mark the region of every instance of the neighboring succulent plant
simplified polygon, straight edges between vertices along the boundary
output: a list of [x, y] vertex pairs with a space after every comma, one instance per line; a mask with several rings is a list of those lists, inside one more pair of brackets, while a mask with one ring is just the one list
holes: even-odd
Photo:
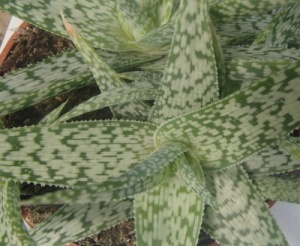
[[[95, 81], [103, 92], [58, 118], [62, 105], [37, 126], [0, 130], [1, 177], [2, 181], [0, 229], [1, 244], [6, 245], [60, 245], [100, 231], [129, 218], [135, 217], [137, 245], [196, 245], [201, 227], [221, 245], [288, 245], [264, 201], [268, 198], [300, 203], [299, 177], [281, 174], [300, 168], [300, 139], [288, 136], [292, 130], [300, 126], [300, 86], [299, 37], [296, 31], [300, 23], [300, 5], [295, 1], [255, 1], [235, 0], [213, 1], [202, 0], [162, 1], [67, 1], [25, 1], [6, 1], [0, 4], [2, 8], [51, 32], [64, 35], [58, 10], [64, 10], [64, 22], [70, 37], [88, 65], [83, 67], [83, 61], [76, 52], [70, 51], [2, 78], [0, 107], [2, 115], [33, 104], [41, 100]], [[54, 215], [28, 233], [24, 228], [19, 215], [19, 188], [16, 182], [28, 182], [72, 188], [35, 197], [25, 203], [36, 204], [64, 204]], [[116, 119], [103, 121], [64, 122], [74, 117], [106, 106], [110, 107]], [[114, 51], [93, 50], [93, 47]], [[152, 107], [147, 100], [156, 100]], [[126, 85], [125, 79], [135, 81]]]

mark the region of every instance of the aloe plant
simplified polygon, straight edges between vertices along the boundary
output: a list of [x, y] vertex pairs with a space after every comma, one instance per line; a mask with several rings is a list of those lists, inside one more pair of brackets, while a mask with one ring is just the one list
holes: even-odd
[[[33, 104], [38, 101], [88, 83], [96, 83], [102, 92], [59, 118], [62, 107], [57, 109], [37, 126], [0, 130], [1, 182], [1, 227], [1, 243], [5, 245], [61, 245], [113, 226], [129, 218], [135, 217], [137, 245], [197, 245], [200, 227], [222, 245], [289, 245], [269, 211], [265, 202], [267, 198], [300, 203], [299, 176], [282, 175], [288, 171], [300, 169], [300, 140], [288, 134], [300, 125], [300, 112], [297, 107], [300, 100], [298, 46], [299, 4], [295, 1], [247, 1], [235, 0], [213, 1], [204, 0], [160, 1], [65, 1], [63, 5], [58, 1], [28, 1], [6, 1], [0, 4], [2, 8], [47, 30], [65, 36], [63, 24], [83, 59], [73, 50], [5, 77], [2, 83], [3, 98], [0, 105], [2, 115]], [[59, 186], [69, 188], [22, 201], [27, 204], [64, 204], [54, 215], [29, 232], [24, 229], [19, 214], [19, 191], [17, 181]], [[114, 115], [114, 120], [66, 122], [74, 117], [109, 105]], [[155, 105], [149, 104], [147, 100], [153, 100]], [[63, 18], [57, 15], [63, 10]]]

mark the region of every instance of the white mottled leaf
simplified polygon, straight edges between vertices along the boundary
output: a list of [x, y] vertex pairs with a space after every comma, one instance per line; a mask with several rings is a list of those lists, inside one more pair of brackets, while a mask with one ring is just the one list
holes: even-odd
[[293, 178], [285, 177], [284, 175], [278, 176], [280, 175], [274, 175], [276, 176], [260, 177], [254, 178], [254, 183], [258, 188], [262, 194], [265, 199], [269, 199], [279, 201], [283, 201], [300, 204], [300, 178]]
[[[75, 45], [86, 61], [98, 85], [99, 89], [103, 92], [113, 88], [124, 86], [125, 82], [117, 76], [115, 71], [107, 65], [103, 59], [97, 53], [88, 41], [82, 36], [80, 34], [77, 29], [68, 22], [62, 14], [62, 16], [65, 26], [68, 33]], [[117, 107], [112, 107], [112, 112], [116, 118], [139, 119], [143, 120], [147, 118], [150, 108], [145, 102], [139, 101], [141, 102], [128, 103], [123, 106]]]
[[288, 244], [270, 212], [263, 198], [256, 192], [256, 188], [241, 167], [237, 166], [225, 170], [214, 172], [206, 173], [207, 186], [215, 197], [219, 205], [219, 210], [215, 211], [208, 207], [206, 209], [203, 224], [204, 230], [222, 245], [256, 245], [259, 241], [259, 245], [273, 245], [283, 246]]
[[59, 117], [59, 116], [64, 108], [68, 101], [68, 100], [64, 102], [63, 103], [53, 110], [42, 119], [39, 123], [40, 124], [50, 125], [56, 121]]
[[42, 0], [37, 0], [33, 2], [29, 0], [18, 1], [16, 0], [5, 1], [0, 4], [0, 7], [23, 20], [33, 24], [43, 29], [61, 36], [66, 36], [62, 21], [59, 15], [60, 11], [64, 10], [66, 16], [72, 24], [76, 25], [83, 34], [83, 35], [88, 37], [93, 46], [111, 50], [132, 50], [132, 46], [128, 44], [128, 39], [124, 34], [120, 23], [119, 23], [115, 1], [95, 0], [88, 1], [72, 0], [67, 0], [63, 1], [57, 0], [46, 1]]
[[185, 156], [181, 156], [175, 161], [175, 165], [177, 169], [177, 170], [176, 174], [182, 179], [183, 179], [187, 186], [193, 189], [200, 198], [204, 200], [204, 202], [211, 206], [215, 209], [218, 209], [218, 205], [213, 197], [208, 190], [205, 185], [204, 178], [204, 174], [201, 165], [197, 160], [198, 159], [190, 157], [188, 161]]
[[85, 121], [60, 124], [50, 127], [36, 126], [1, 130], [0, 135], [2, 140], [0, 143], [0, 149], [1, 167], [0, 174], [3, 179], [12, 180], [17, 180], [36, 183], [64, 186], [84, 185], [88, 182], [93, 183], [98, 183], [103, 181], [112, 176], [117, 176], [126, 171], [143, 160], [146, 156], [154, 150], [153, 145], [153, 134], [156, 126], [151, 124], [142, 122], [120, 121]]
[[30, 236], [24, 223], [21, 216], [20, 201], [20, 191], [19, 184], [15, 183], [12, 181], [0, 181], [0, 206], [1, 210], [0, 219], [0, 245], [7, 245], [20, 246], [24, 245], [33, 246], [37, 245]]
[[168, 167], [170, 163], [174, 161], [177, 157], [179, 155], [186, 151], [186, 146], [175, 143], [167, 143], [154, 151], [149, 157], [145, 158], [142, 162], [118, 177], [110, 178], [103, 182], [98, 184], [94, 184], [90, 186], [80, 186], [73, 189], [66, 190], [62, 190], [34, 197], [25, 203], [28, 204], [42, 204], [57, 203], [55, 204], [64, 203], [86, 203], [86, 201], [98, 202], [124, 199], [146, 191], [152, 188], [165, 180], [170, 171]]
[[292, 157], [298, 161], [300, 161], [300, 138], [294, 137], [287, 137], [289, 138], [281, 139], [278, 142], [278, 143], [281, 148], [289, 153]]
[[252, 45], [278, 46], [287, 46], [289, 41], [290, 41], [298, 30], [300, 26], [300, 4], [293, 4], [293, 5], [282, 8], [265, 29], [264, 31], [260, 33], [253, 43]]
[[196, 245], [202, 221], [202, 216], [204, 207], [204, 203], [191, 188], [187, 187], [184, 181], [176, 176], [172, 176], [167, 179], [161, 184], [150, 191], [134, 197], [135, 217], [136, 229], [137, 245], [144, 245], [154, 246], [159, 245], [174, 245], [174, 241], [178, 245]]
[[251, 0], [223, 0], [218, 3], [212, 7], [210, 12], [213, 20], [216, 23], [222, 23], [230, 22], [237, 19], [242, 18], [253, 15], [255, 16], [261, 13], [263, 13], [286, 6], [290, 4], [297, 3], [297, 0], [275, 0], [271, 1]]
[[157, 123], [161, 123], [165, 119], [169, 119], [177, 116], [185, 112], [189, 112], [195, 109], [205, 105], [217, 99], [218, 95], [217, 74], [209, 23], [208, 5], [208, 1], [204, 0], [199, 1], [183, 0], [181, 4], [179, 16], [176, 23], [175, 32], [169, 54], [168, 62], [166, 67], [158, 97], [152, 110], [149, 119]]
[[[94, 79], [88, 67], [84, 62], [80, 54], [74, 50], [70, 50], [47, 59], [39, 63], [16, 71], [1, 78], [0, 89], [0, 115], [8, 114], [20, 109], [31, 106], [41, 101], [72, 90], [78, 88], [94, 83]], [[117, 54], [101, 51], [100, 54], [111, 67], [120, 72], [137, 67], [147, 62], [155, 60], [159, 58], [158, 56], [148, 55], [142, 55], [135, 53], [127, 53]]]
[[83, 114], [89, 112], [100, 109], [105, 107], [117, 105], [142, 100], [154, 100], [157, 94], [157, 89], [159, 85], [155, 87], [149, 83], [136, 82], [106, 91], [97, 96], [95, 96], [84, 102], [80, 104], [68, 112], [58, 119], [59, 122], [63, 122]]
[[279, 138], [285, 136], [291, 131], [300, 125], [300, 112], [297, 107], [300, 101], [300, 88], [298, 85], [300, 75], [299, 62], [296, 62], [285, 70], [275, 74], [261, 81], [256, 82], [240, 91], [234, 93], [224, 99], [203, 108], [168, 121], [159, 126], [155, 135], [156, 147], [165, 142], [173, 141], [179, 139], [192, 147], [199, 158], [204, 169], [217, 169], [236, 164], [240, 162], [275, 142]]
[[300, 161], [292, 157], [288, 152], [281, 148], [277, 145], [271, 145], [248, 159], [247, 159], [243, 165], [245, 169], [251, 177], [259, 177], [278, 173], [282, 173], [297, 169], [300, 169]]
[[116, 225], [117, 224], [134, 216], [133, 211], [133, 204], [132, 200], [121, 201], [106, 203], [104, 202], [99, 204], [97, 203], [71, 204], [65, 205], [56, 211], [55, 214], [42, 223], [37, 225], [30, 233], [39, 246], [56, 245], [63, 245], [90, 235], [96, 234], [100, 231]]

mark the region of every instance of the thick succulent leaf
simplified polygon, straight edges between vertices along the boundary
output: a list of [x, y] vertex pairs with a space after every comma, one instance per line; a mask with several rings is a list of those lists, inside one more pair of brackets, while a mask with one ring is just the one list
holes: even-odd
[[91, 186], [85, 186], [79, 187], [69, 190], [61, 190], [56, 192], [34, 197], [33, 199], [29, 200], [26, 204], [73, 203], [99, 202], [124, 199], [146, 191], [161, 183], [167, 177], [170, 172], [168, 167], [170, 163], [176, 159], [178, 155], [182, 154], [188, 149], [184, 145], [173, 143], [167, 143], [156, 150], [147, 158], [138, 165], [118, 177], [108, 179], [108, 180], [100, 184], [94, 184]]
[[215, 58], [216, 65], [217, 69], [217, 74], [219, 90], [219, 97], [222, 98], [223, 96], [224, 87], [226, 82], [226, 70], [224, 57], [220, 42], [216, 34], [215, 29], [211, 21], [210, 22], [210, 28], [212, 36], [212, 41]]
[[224, 1], [219, 1], [216, 5], [212, 6], [210, 13], [211, 13], [212, 18], [215, 23], [223, 23], [230, 22], [237, 19], [242, 18], [249, 16], [255, 16], [259, 14], [271, 11], [275, 9], [287, 6], [290, 4], [297, 3], [297, 0], [275, 0], [271, 1], [251, 0], [222, 0]]
[[68, 101], [68, 100], [64, 102], [63, 103], [53, 110], [42, 119], [39, 123], [39, 124], [44, 125], [42, 124], [46, 125], [50, 125], [54, 123], [59, 117], [61, 113]]
[[214, 172], [206, 173], [207, 182], [207, 186], [217, 200], [219, 207], [219, 211], [214, 211], [209, 206], [205, 212], [203, 224], [204, 230], [222, 245], [257, 245], [258, 241], [260, 245], [277, 245], [279, 246], [288, 245], [274, 218], [272, 216], [266, 204], [258, 191], [241, 167], [236, 166], [225, 170]]
[[165, 119], [169, 119], [177, 116], [185, 112], [189, 112], [195, 109], [205, 105], [217, 99], [218, 97], [217, 74], [217, 70], [214, 58], [214, 52], [212, 43], [209, 23], [208, 4], [207, 0], [196, 1], [192, 0], [183, 0], [181, 3], [180, 13], [176, 23], [175, 32], [170, 50], [169, 56], [158, 97], [150, 115], [150, 120], [155, 122], [160, 123]]
[[106, 203], [104, 202], [99, 204], [95, 203], [89, 204], [88, 203], [82, 204], [71, 204], [65, 205], [58, 210], [48, 219], [35, 227], [30, 233], [39, 246], [46, 245], [62, 245], [97, 233], [102, 230], [106, 229], [133, 217], [133, 204], [132, 200], [121, 201]]
[[300, 138], [294, 137], [287, 137], [289, 138], [281, 139], [278, 142], [278, 143], [281, 148], [286, 151], [295, 159], [300, 162]]
[[300, 88], [298, 85], [300, 75], [299, 62], [298, 62], [286, 69], [269, 77], [264, 80], [256, 82], [249, 86], [223, 99], [204, 108], [184, 115], [168, 121], [159, 126], [155, 134], [155, 143], [157, 147], [164, 142], [174, 141], [179, 139], [194, 149], [196, 155], [200, 158], [201, 164], [205, 169], [216, 169], [226, 167], [240, 162], [259, 151], [275, 142], [276, 139], [283, 137], [300, 125], [300, 112], [297, 107], [300, 100]]
[[256, 46], [232, 46], [230, 47], [226, 47], [223, 49], [224, 57], [225, 60], [228, 61], [236, 59], [241, 60], [272, 60], [277, 61], [286, 60], [284, 61], [293, 60], [299, 60], [300, 58], [300, 53], [298, 49], [291, 49], [283, 47], [278, 47]]
[[100, 109], [106, 107], [142, 100], [154, 100], [157, 94], [157, 89], [159, 86], [159, 84], [155, 87], [148, 83], [135, 82], [137, 83], [132, 83], [127, 85], [106, 91], [97, 96], [95, 96], [84, 102], [80, 104], [58, 119], [59, 122], [63, 122], [83, 114], [89, 112]]
[[134, 41], [145, 35], [148, 32], [154, 28], [154, 24], [148, 13], [143, 11], [140, 5], [135, 1], [118, 0], [117, 4], [118, 18], [123, 30], [127, 36], [130, 41]]
[[227, 82], [224, 87], [224, 92], [223, 96], [229, 95], [235, 91], [246, 87], [253, 83], [253, 81], [262, 80], [267, 77], [282, 70], [295, 62], [296, 61], [290, 60], [277, 60], [279, 61], [271, 60], [240, 60], [235, 59], [225, 63], [227, 73], [226, 74], [226, 80]]
[[161, 26], [167, 23], [170, 19], [172, 14], [172, 10], [176, 11], [176, 9], [173, 9], [173, 7], [176, 1], [172, 0], [155, 0], [153, 1], [142, 1], [144, 2], [143, 7], [147, 12], [148, 16], [152, 19], [155, 26]]
[[[117, 76], [116, 77], [116, 72], [105, 63], [101, 56], [99, 56], [92, 46], [81, 36], [77, 29], [73, 26], [63, 17], [63, 20], [68, 33], [75, 45], [86, 61], [101, 91], [104, 92], [110, 89], [123, 86], [126, 83]], [[119, 118], [136, 119], [146, 119], [148, 115], [150, 108], [146, 103], [142, 102], [137, 102], [133, 103], [127, 103], [125, 106], [117, 108], [112, 108], [112, 111], [115, 117]]]
[[16, 0], [6, 0], [1, 2], [0, 7], [21, 19], [33, 24], [43, 29], [61, 36], [66, 36], [62, 21], [59, 15], [60, 11], [64, 10], [66, 16], [71, 23], [77, 26], [80, 31], [87, 37], [94, 47], [99, 47], [111, 50], [131, 50], [134, 48], [127, 42], [129, 41], [122, 29], [122, 27], [119, 22], [115, 1], [97, 0], [86, 1], [72, 0], [67, 0], [63, 2], [59, 0], [46, 1], [42, 0], [37, 0], [33, 2], [29, 0], [20, 1]]
[[109, 177], [117, 176], [126, 171], [143, 160], [147, 155], [153, 151], [153, 134], [156, 126], [148, 123], [124, 121], [91, 121], [89, 122], [79, 122], [60, 124], [47, 128], [40, 126], [36, 126], [3, 130], [0, 131], [1, 140], [0, 147], [1, 167], [0, 174], [3, 179], [11, 180], [10, 179], [36, 183], [58, 185], [63, 186], [84, 185], [88, 182], [101, 182], [105, 180]]
[[266, 13], [262, 13], [262, 14], [244, 17], [239, 18], [226, 23], [215, 23], [216, 32], [219, 36], [220, 43], [225, 46], [230, 43], [234, 43], [237, 45], [243, 45], [246, 43], [251, 44], [254, 40], [257, 35], [267, 26], [272, 19], [273, 15]]
[[254, 184], [258, 187], [262, 194], [265, 199], [269, 199], [276, 200], [285, 201], [293, 203], [297, 203], [300, 204], [300, 178], [293, 178], [291, 179], [287, 177], [281, 176], [276, 176], [263, 177], [259, 177], [254, 179]]
[[245, 169], [252, 179], [254, 177], [266, 176], [272, 174], [278, 173], [282, 173], [297, 169], [300, 169], [300, 160], [292, 157], [288, 152], [281, 148], [277, 145], [271, 145], [255, 155], [245, 161], [243, 165]]
[[118, 74], [118, 76], [124, 79], [130, 80], [139, 83], [147, 83], [152, 85], [155, 86], [159, 85], [161, 80], [162, 74], [161, 72], [147, 71], [131, 71], [129, 72], [125, 72]]
[[[164, 25], [156, 28], [151, 31], [141, 38], [135, 42], [133, 44], [139, 47], [142, 47], [143, 51], [144, 51], [151, 54], [156, 54], [160, 55], [163, 54], [163, 55], [167, 54], [168, 50], [169, 50], [172, 39], [172, 37], [174, 33], [174, 25], [175, 27], [174, 21], [170, 21]], [[153, 48], [155, 45], [155, 49]]]
[[[48, 59], [36, 65], [21, 69], [12, 74], [7, 75], [3, 78], [1, 78], [0, 105], [0, 115], [4, 115], [25, 107], [28, 107], [45, 99], [71, 90], [94, 82], [94, 81], [90, 73], [85, 73], [87, 67], [82, 66], [80, 62], [77, 61], [77, 55], [72, 51], [57, 55], [57, 59]], [[65, 70], [66, 66], [69, 70]]]
[[0, 206], [1, 210], [0, 223], [0, 245], [11, 245], [18, 246], [25, 245], [32, 246], [37, 245], [32, 239], [29, 234], [25, 226], [21, 216], [20, 203], [19, 205], [20, 199], [20, 192], [19, 185], [11, 181], [5, 182], [7, 181], [0, 181]]
[[296, 4], [289, 6], [282, 9], [279, 12], [273, 19], [265, 29], [264, 31], [260, 33], [253, 43], [253, 45], [277, 46], [287, 46], [288, 43], [298, 30], [300, 26], [300, 4]]
[[[49, 98], [95, 82], [88, 67], [83, 60], [80, 54], [74, 50], [70, 50], [48, 59], [47, 59], [37, 64], [28, 66], [27, 68], [21, 69], [11, 74], [8, 74], [1, 78], [0, 90], [0, 115], [4, 115], [23, 108], [28, 107], [48, 98]], [[158, 56], [148, 55], [140, 55], [133, 53], [115, 54], [101, 51], [100, 53], [112, 68], [120, 72], [140, 65], [159, 58]]]
[[[175, 166], [177, 170], [176, 174], [182, 179], [183, 179], [187, 186], [192, 188], [201, 199], [204, 199], [204, 202], [208, 204], [214, 208], [214, 209], [218, 209], [218, 205], [215, 200], [206, 187], [204, 182], [204, 178], [200, 179], [201, 175], [203, 178], [204, 174], [202, 168], [200, 164], [197, 160], [192, 160], [193, 163], [188, 162], [184, 156], [180, 156], [175, 162]], [[200, 173], [199, 177], [193, 169], [197, 169], [197, 173]]]
[[153, 246], [158, 245], [183, 245], [196, 245], [201, 225], [204, 206], [204, 203], [190, 187], [187, 187], [184, 181], [176, 176], [172, 176], [167, 179], [161, 184], [150, 191], [141, 194], [134, 198], [136, 231], [137, 244]]

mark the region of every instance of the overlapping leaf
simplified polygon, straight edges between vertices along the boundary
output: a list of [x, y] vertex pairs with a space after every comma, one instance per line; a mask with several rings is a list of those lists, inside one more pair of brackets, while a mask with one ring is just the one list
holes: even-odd
[[123, 200], [125, 201], [120, 201], [108, 203], [75, 204], [71, 204], [65, 205], [58, 210], [48, 219], [35, 227], [30, 233], [33, 238], [39, 246], [46, 245], [62, 245], [96, 233], [100, 231], [116, 225], [117, 224], [134, 216], [133, 211], [133, 204], [132, 200]]
[[118, 105], [130, 102], [133, 102], [143, 100], [154, 100], [157, 94], [157, 88], [159, 85], [154, 86], [148, 83], [137, 82], [122, 86], [118, 88], [109, 90], [91, 98], [88, 100], [80, 104], [76, 107], [67, 113], [62, 116], [58, 121], [63, 122], [83, 114], [89, 112], [100, 109], [105, 107]]
[[205, 105], [217, 99], [218, 97], [217, 70], [214, 58], [213, 44], [212, 44], [209, 24], [208, 1], [182, 1], [179, 17], [176, 24], [175, 31], [171, 46], [167, 64], [157, 99], [150, 115], [150, 120], [155, 122], [160, 123], [165, 119], [169, 119], [178, 116], [184, 112], [188, 112]]
[[177, 245], [196, 245], [202, 221], [202, 216], [204, 208], [204, 202], [189, 186], [188, 188], [183, 180], [174, 176], [168, 178], [161, 184], [150, 191], [142, 194], [135, 197], [134, 201], [137, 245], [172, 245], [175, 241]]
[[299, 22], [300, 12], [300, 4], [295, 4], [284, 8], [280, 10], [276, 17], [271, 21], [264, 31], [260, 33], [253, 43], [253, 45], [279, 46], [287, 46], [288, 42], [294, 37], [300, 26], [300, 20]]
[[2, 140], [0, 146], [1, 167], [0, 174], [5, 179], [11, 179], [44, 184], [50, 184], [64, 186], [70, 186], [82, 184], [86, 184], [87, 182], [98, 183], [112, 176], [117, 176], [126, 171], [144, 159], [147, 155], [153, 151], [153, 141], [152, 137], [156, 126], [148, 123], [124, 121], [90, 121], [77, 123], [79, 122], [60, 124], [49, 128], [41, 126], [38, 126], [1, 130], [0, 135]]
[[255, 177], [266, 176], [271, 174], [282, 173], [297, 169], [300, 169], [300, 160], [292, 157], [288, 152], [281, 148], [277, 145], [271, 145], [255, 155], [248, 159], [246, 161], [243, 165], [245, 169], [251, 177]]
[[[233, 94], [218, 102], [203, 108], [168, 121], [161, 125], [156, 132], [155, 139], [157, 146], [166, 141], [172, 141], [180, 139], [197, 151], [196, 152], [201, 161], [202, 165], [205, 169], [214, 169], [224, 167], [238, 163], [249, 156], [254, 154], [271, 144], [278, 138], [285, 136], [299, 125], [300, 113], [297, 107], [300, 101], [300, 88], [298, 85], [298, 81], [300, 74], [299, 61], [285, 70], [271, 76], [264, 80], [254, 83], [250, 86]], [[180, 127], [181, 131], [177, 130]]]
[[281, 246], [288, 244], [270, 212], [265, 202], [256, 191], [256, 187], [252, 183], [243, 170], [237, 166], [218, 172], [206, 173], [207, 183], [208, 188], [216, 198], [219, 205], [219, 210], [215, 211], [208, 207], [205, 212], [203, 228], [222, 245], [255, 245], [258, 241], [260, 245], [267, 245], [269, 244]]
[[99, 202], [125, 199], [146, 191], [152, 188], [160, 183], [168, 177], [170, 172], [168, 167], [170, 163], [176, 159], [178, 155], [182, 154], [187, 150], [186, 146], [176, 143], [167, 143], [154, 151], [153, 153], [139, 164], [132, 168], [128, 171], [118, 177], [108, 179], [100, 184], [94, 184], [91, 186], [82, 186], [67, 190], [63, 190], [52, 193], [46, 194], [42, 196], [38, 196], [28, 201], [29, 204], [65, 203], [86, 203], [86, 201]]
[[[111, 69], [95, 51], [91, 45], [83, 38], [75, 27], [74, 27], [62, 16], [67, 31], [69, 35], [80, 52], [86, 61], [101, 91], [107, 91], [107, 90], [125, 85], [125, 82], [116, 76], [116, 72]], [[147, 118], [150, 107], [145, 102], [139, 101], [141, 102], [129, 103], [120, 106], [121, 108], [112, 107], [112, 112], [116, 118], [139, 119], [143, 120]]]
[[[79, 53], [73, 50], [69, 50], [56, 56], [47, 59], [37, 64], [28, 66], [27, 68], [21, 69], [11, 74], [6, 75], [1, 79], [0, 90], [0, 115], [4, 115], [35, 104], [41, 101], [89, 84], [94, 83], [94, 80], [92, 74]], [[140, 65], [159, 58], [158, 56], [148, 55], [139, 55], [135, 53], [114, 54], [101, 51], [100, 53], [112, 68], [120, 72]]]
[[4, 181], [0, 181], [0, 206], [1, 210], [0, 221], [0, 245], [14, 245], [18, 246], [24, 245], [33, 246], [37, 245], [32, 239], [29, 234], [21, 217], [21, 210], [19, 205], [20, 197], [20, 192], [19, 185], [11, 181], [6, 182]]
[[292, 178], [287, 175], [278, 176], [274, 176], [264, 177], [259, 177], [254, 179], [254, 183], [259, 189], [265, 199], [270, 199], [280, 201], [285, 201], [293, 203], [297, 203], [300, 204], [300, 185], [299, 187], [300, 182], [300, 178]]

